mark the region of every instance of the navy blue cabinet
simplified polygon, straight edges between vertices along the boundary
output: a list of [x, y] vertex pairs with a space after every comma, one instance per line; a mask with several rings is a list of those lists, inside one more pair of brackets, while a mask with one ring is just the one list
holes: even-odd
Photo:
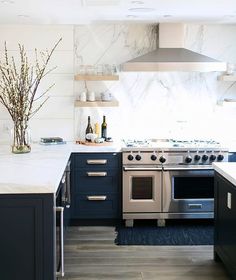
[[232, 152], [230, 153], [229, 154], [229, 162], [236, 162], [236, 152]]
[[220, 175], [221, 174], [216, 173], [215, 178], [215, 232], [214, 255], [216, 261], [222, 260], [224, 264], [228, 271], [232, 279], [236, 279], [236, 187], [227, 180]]
[[72, 196], [73, 200], [72, 205], [73, 219], [121, 219], [121, 153], [81, 153], [77, 154], [75, 153], [72, 158], [73, 165], [72, 170]]
[[54, 201], [53, 194], [34, 195], [29, 194], [25, 195], [18, 194], [16, 195], [0, 195], [0, 222], [1, 226], [0, 231], [0, 279], [9, 280], [23, 279], [26, 280], [51, 280], [55, 279], [54, 272], [54, 229], [54, 218], [53, 213]]

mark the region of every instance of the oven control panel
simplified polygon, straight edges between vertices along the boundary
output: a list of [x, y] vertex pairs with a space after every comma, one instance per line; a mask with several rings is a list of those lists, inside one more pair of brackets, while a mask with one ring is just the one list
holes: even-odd
[[196, 165], [210, 165], [214, 162], [228, 162], [228, 151], [212, 150], [206, 150], [208, 151], [202, 150], [198, 151], [181, 151], [180, 152], [176, 151], [127, 151], [123, 152], [123, 164], [133, 165], [142, 164], [156, 164], [154, 165], [160, 164], [164, 165], [169, 164], [178, 164], [189, 165], [187, 164]]
[[194, 162], [195, 164], [202, 163], [211, 164], [214, 162], [223, 162], [223, 161], [227, 162], [228, 160], [228, 152], [216, 151], [205, 151], [201, 152], [200, 152], [193, 155], [191, 156], [190, 154], [191, 162], [189, 159], [189, 161], [187, 160], [188, 156], [187, 155], [185, 159], [186, 163]]
[[138, 164], [150, 164], [155, 165], [160, 164], [165, 162], [166, 160], [163, 154], [155, 151], [151, 152], [135, 151], [125, 151], [127, 152], [123, 152], [123, 164], [137, 165]]

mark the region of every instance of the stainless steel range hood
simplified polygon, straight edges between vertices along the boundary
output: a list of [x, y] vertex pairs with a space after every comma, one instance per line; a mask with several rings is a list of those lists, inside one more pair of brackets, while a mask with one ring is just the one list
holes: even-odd
[[159, 48], [153, 51], [133, 59], [127, 62], [123, 63], [121, 67], [122, 71], [130, 71], [135, 72], [140, 71], [144, 72], [151, 71], [153, 72], [158, 71], [197, 71], [201, 72], [220, 71], [226, 71], [226, 63], [222, 62], [201, 54], [192, 51], [184, 48], [184, 43], [185, 25], [183, 24], [164, 23], [158, 25], [159, 31]]

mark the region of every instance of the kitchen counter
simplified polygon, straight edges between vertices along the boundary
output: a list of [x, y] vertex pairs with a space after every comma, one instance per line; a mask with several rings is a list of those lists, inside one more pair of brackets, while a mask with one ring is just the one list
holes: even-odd
[[215, 170], [216, 171], [224, 177], [230, 182], [234, 185], [236, 186], [236, 162], [224, 162], [220, 163], [213, 163], [213, 166]]
[[10, 146], [0, 146], [0, 194], [24, 194], [55, 193], [58, 187], [70, 155], [74, 152], [86, 153], [93, 152], [91, 153], [102, 152], [119, 152], [121, 149], [118, 144], [109, 146], [89, 146], [70, 143], [63, 145], [50, 145], [46, 146], [37, 144], [32, 145], [32, 152], [25, 154], [13, 154], [10, 150]]

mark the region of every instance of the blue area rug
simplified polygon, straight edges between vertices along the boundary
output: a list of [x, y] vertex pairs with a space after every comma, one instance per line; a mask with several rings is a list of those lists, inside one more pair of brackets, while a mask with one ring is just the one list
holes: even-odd
[[183, 220], [170, 221], [168, 220], [165, 227], [158, 227], [154, 225], [148, 224], [146, 220], [144, 223], [140, 223], [140, 221], [135, 221], [135, 224], [133, 228], [128, 228], [122, 225], [116, 228], [117, 236], [115, 242], [118, 245], [213, 245], [214, 239], [214, 228], [213, 221], [205, 220], [201, 221], [197, 220], [193, 220], [189, 221]]

